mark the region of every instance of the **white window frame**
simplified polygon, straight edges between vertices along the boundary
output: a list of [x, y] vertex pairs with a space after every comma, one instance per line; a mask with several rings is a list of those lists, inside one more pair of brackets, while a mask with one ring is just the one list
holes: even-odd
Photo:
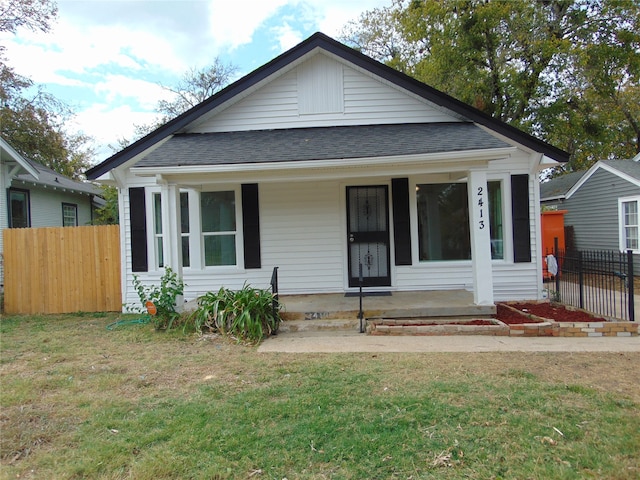
[[[163, 216], [162, 213], [162, 197], [161, 192], [157, 192], [152, 192], [151, 198], [152, 200], [151, 204], [152, 214], [152, 231], [151, 231], [153, 239], [152, 245], [153, 257], [153, 263], [156, 269], [164, 268], [164, 261], [165, 255], [163, 241], [165, 231], [165, 227], [162, 223]], [[160, 212], [156, 212], [156, 198], [159, 198], [161, 207]], [[162, 249], [162, 255], [163, 261], [161, 266], [160, 262], [160, 252], [159, 245]], [[160, 233], [157, 232], [158, 223], [157, 222], [158, 216], [160, 220]]]
[[503, 258], [499, 259], [492, 259], [492, 263], [508, 263], [509, 259], [513, 259], [512, 242], [512, 216], [510, 213], [512, 208], [511, 201], [511, 193], [510, 176], [506, 174], [492, 175], [487, 174], [487, 184], [490, 182], [499, 182], [501, 186], [501, 200], [502, 224]]
[[[78, 205], [73, 203], [63, 202], [62, 205], [62, 226], [65, 227], [78, 226]], [[72, 220], [74, 224], [66, 225], [66, 221], [67, 219]], [[71, 212], [73, 212], [73, 217], [67, 215], [67, 208]]]
[[619, 248], [621, 252], [625, 252], [630, 249], [627, 246], [627, 240], [626, 231], [627, 225], [625, 224], [624, 205], [626, 203], [636, 202], [638, 224], [634, 226], [637, 229], [639, 241], [639, 247], [635, 249], [631, 249], [633, 253], [640, 253], [640, 196], [630, 196], [626, 197], [618, 197], [618, 213], [619, 235]]
[[[491, 263], [502, 264], [513, 262], [512, 230], [511, 201], [511, 187], [509, 174], [493, 173], [487, 174], [487, 182], [501, 182], [502, 204], [503, 252], [503, 259], [492, 259]], [[419, 259], [419, 242], [417, 196], [417, 185], [422, 184], [453, 183], [462, 183], [468, 186], [468, 180], [465, 172], [460, 172], [460, 179], [455, 180], [448, 174], [435, 174], [412, 177], [410, 183], [410, 204], [412, 248], [412, 255], [414, 259]], [[472, 260], [452, 260], [424, 261], [414, 260], [413, 266], [417, 268], [428, 268], [432, 265], [450, 265], [454, 266], [471, 264]]]

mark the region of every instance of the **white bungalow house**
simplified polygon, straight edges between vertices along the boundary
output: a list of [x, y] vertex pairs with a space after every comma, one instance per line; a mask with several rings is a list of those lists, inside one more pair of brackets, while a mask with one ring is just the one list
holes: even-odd
[[468, 289], [479, 306], [499, 301], [542, 298], [538, 171], [568, 159], [568, 154], [386, 66], [318, 32], [306, 40], [88, 171], [87, 178], [119, 188], [123, 267], [122, 290], [125, 303], [138, 303], [131, 279], [135, 273], [143, 282], [158, 282], [165, 266], [171, 266], [186, 281], [185, 300], [220, 287], [240, 288], [246, 283], [266, 289], [274, 267], [279, 267], [279, 288], [281, 294], [346, 292], [357, 288], [360, 266], [366, 290], [403, 291]]

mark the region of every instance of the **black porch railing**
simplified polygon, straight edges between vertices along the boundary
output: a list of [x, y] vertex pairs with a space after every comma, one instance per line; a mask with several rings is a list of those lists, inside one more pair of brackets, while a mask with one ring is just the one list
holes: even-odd
[[279, 314], [279, 306], [278, 283], [278, 267], [274, 267], [271, 278], [270, 282], [273, 300], [272, 299], [272, 304], [273, 314], [274, 318], [277, 318]]
[[545, 263], [544, 276], [551, 299], [589, 311], [597, 315], [625, 320], [635, 321], [633, 256], [632, 252], [560, 250], [556, 247], [554, 252], [548, 252]]

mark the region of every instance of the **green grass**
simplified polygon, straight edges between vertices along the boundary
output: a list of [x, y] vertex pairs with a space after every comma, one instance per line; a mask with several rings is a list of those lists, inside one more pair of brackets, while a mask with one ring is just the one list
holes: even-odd
[[253, 347], [238, 345], [221, 338], [203, 338], [155, 332], [150, 325], [132, 325], [109, 331], [104, 328], [117, 317], [84, 315], [3, 318], [0, 322], [1, 361], [0, 424], [0, 478], [111, 479], [324, 479], [500, 479], [631, 479], [640, 476], [640, 398], [634, 354], [261, 354]]

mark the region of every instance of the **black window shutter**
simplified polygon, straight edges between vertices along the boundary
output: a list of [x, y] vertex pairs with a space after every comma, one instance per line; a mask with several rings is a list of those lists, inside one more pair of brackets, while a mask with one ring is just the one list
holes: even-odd
[[242, 194], [242, 208], [243, 228], [244, 250], [244, 263], [246, 269], [252, 269], [261, 268], [260, 237], [259, 212], [258, 184], [244, 184], [241, 186]]
[[531, 262], [530, 226], [529, 203], [529, 174], [511, 175], [512, 216], [514, 251], [514, 262], [519, 263]]
[[139, 187], [135, 188], [129, 188], [129, 200], [130, 222], [132, 266], [132, 272], [148, 272], [146, 221], [145, 196], [145, 191], [144, 187]]
[[412, 265], [411, 250], [410, 211], [409, 200], [409, 185], [408, 178], [397, 178], [392, 180], [392, 204], [394, 223], [395, 265]]

